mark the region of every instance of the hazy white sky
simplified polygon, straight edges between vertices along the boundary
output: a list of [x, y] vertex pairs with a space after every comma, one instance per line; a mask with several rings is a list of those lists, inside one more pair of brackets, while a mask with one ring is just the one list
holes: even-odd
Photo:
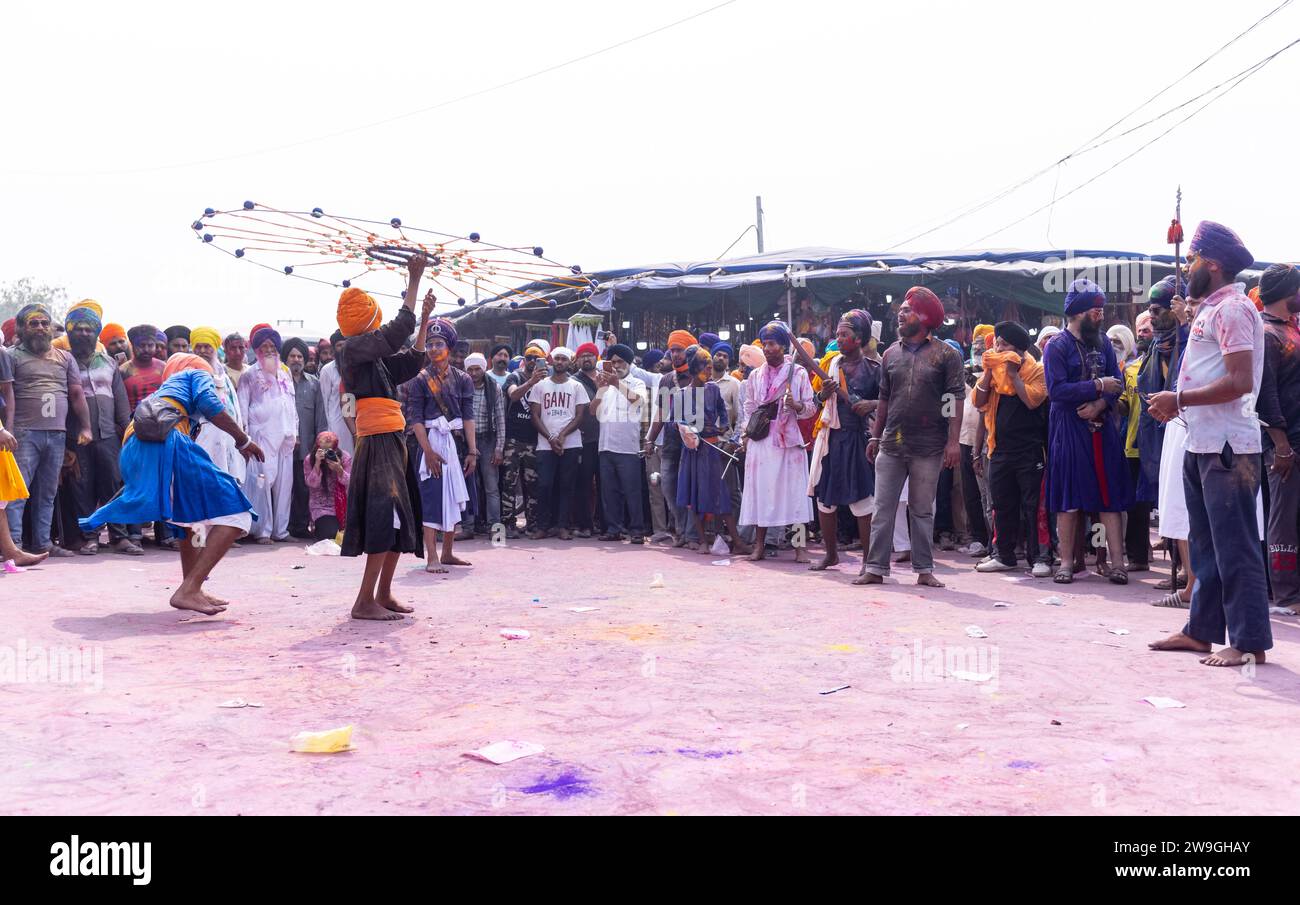
[[[637, 5], [566, 0], [483, 4], [314, 2], [128, 3], [7, 3], [0, 10], [6, 139], [0, 148], [0, 283], [25, 276], [100, 300], [110, 321], [246, 328], [260, 319], [303, 318], [310, 329], [332, 327], [335, 291], [244, 265], [199, 244], [187, 226], [206, 206], [235, 207], [247, 197], [287, 209], [312, 207], [461, 233], [476, 230], [507, 245], [542, 244], [549, 255], [590, 269], [717, 257], [753, 218], [754, 195], [765, 198], [768, 251], [808, 245], [880, 250], [1048, 165], [1109, 125], [1281, 2], [1252, 0], [1227, 5], [1196, 0], [1097, 0], [1089, 4], [741, 0], [674, 29], [521, 84], [384, 126], [268, 153], [256, 153], [453, 98], [577, 57], [712, 6], [720, 0], [669, 0]], [[1046, 212], [981, 243], [978, 247], [1107, 248], [1162, 253], [1176, 187], [1182, 183], [1186, 229], [1207, 216], [1235, 227], [1260, 260], [1296, 260], [1298, 46], [1161, 141], [1054, 208], [1049, 243]], [[1190, 108], [1069, 164], [988, 209], [908, 245], [915, 251], [964, 247], [1090, 178], [1195, 108]], [[1290, 6], [1137, 116], [1126, 127], [1184, 101], [1300, 37], [1299, 4]], [[752, 233], [731, 254], [753, 253]]]

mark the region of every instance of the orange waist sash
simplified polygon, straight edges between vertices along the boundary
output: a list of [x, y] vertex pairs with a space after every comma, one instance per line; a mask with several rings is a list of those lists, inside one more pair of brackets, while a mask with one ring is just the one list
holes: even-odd
[[399, 403], [393, 399], [376, 397], [356, 399], [356, 434], [361, 437], [394, 432], [402, 432], [405, 428], [405, 420]]

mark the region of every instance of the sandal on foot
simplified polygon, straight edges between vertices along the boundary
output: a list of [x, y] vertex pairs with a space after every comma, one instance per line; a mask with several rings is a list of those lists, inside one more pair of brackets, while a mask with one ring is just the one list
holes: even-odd
[[1151, 604], [1157, 607], [1184, 609], [1189, 609], [1190, 603], [1183, 600], [1180, 594], [1174, 592]]
[[1111, 567], [1107, 576], [1106, 576], [1111, 583], [1119, 585], [1128, 585], [1129, 579], [1126, 569], [1117, 567]]
[[1074, 581], [1073, 573], [1068, 569], [1061, 569], [1054, 575], [1053, 579], [1054, 583], [1063, 584], [1068, 584]]

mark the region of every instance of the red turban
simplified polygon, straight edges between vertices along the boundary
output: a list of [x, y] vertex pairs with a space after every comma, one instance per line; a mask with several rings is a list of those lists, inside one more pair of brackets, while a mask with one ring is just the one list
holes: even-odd
[[595, 343], [588, 342], [580, 345], [576, 350], [575, 357], [581, 356], [584, 354], [590, 354], [600, 359], [600, 353]]
[[9, 318], [3, 322], [2, 328], [3, 337], [6, 344], [13, 341], [16, 333], [16, 318]]
[[945, 310], [942, 302], [931, 290], [920, 286], [915, 286], [908, 290], [905, 296], [905, 300], [926, 326], [927, 330], [933, 331], [941, 326], [945, 318]]

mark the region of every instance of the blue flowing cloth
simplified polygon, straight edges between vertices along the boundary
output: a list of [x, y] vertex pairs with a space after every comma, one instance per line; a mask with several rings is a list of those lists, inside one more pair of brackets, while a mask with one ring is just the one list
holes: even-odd
[[[93, 530], [106, 523], [135, 524], [157, 521], [192, 523], [253, 510], [252, 505], [233, 478], [214, 464], [206, 452], [185, 433], [178, 429], [170, 432], [164, 442], [149, 442], [132, 435], [122, 448], [119, 463], [124, 485], [115, 497], [79, 523], [83, 530]], [[201, 370], [187, 370], [174, 375], [162, 383], [155, 395], [172, 399], [181, 405], [189, 416], [200, 415], [211, 418], [224, 412], [225, 406], [209, 374]]]
[[1042, 355], [1050, 401], [1047, 487], [1049, 511], [1123, 512], [1133, 504], [1133, 490], [1123, 444], [1115, 417], [1116, 394], [1105, 395], [1109, 407], [1101, 414], [1101, 428], [1095, 432], [1076, 413], [1077, 406], [1098, 399], [1093, 377], [1111, 376], [1124, 383], [1111, 343], [1103, 339], [1098, 348], [1086, 350], [1068, 330], [1052, 336]]

